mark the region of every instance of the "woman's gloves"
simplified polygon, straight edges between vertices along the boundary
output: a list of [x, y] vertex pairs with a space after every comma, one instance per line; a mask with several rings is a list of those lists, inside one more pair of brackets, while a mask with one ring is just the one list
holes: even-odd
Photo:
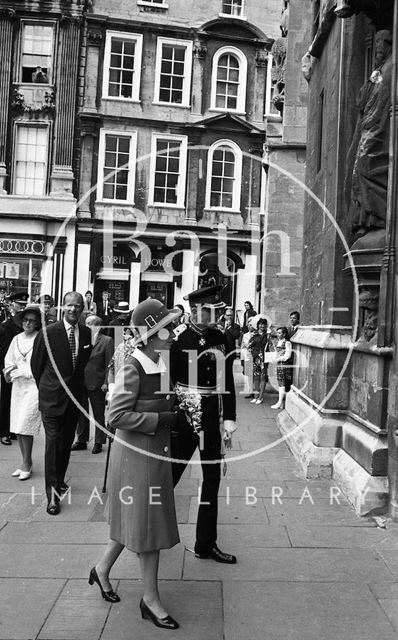
[[158, 423], [157, 427], [159, 428], [162, 427], [175, 428], [177, 421], [177, 411], [172, 411], [174, 412], [160, 412], [158, 415]]

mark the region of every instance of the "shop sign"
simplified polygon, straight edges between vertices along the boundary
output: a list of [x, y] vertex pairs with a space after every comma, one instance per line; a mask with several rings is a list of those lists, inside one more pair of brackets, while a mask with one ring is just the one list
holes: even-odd
[[162, 253], [161, 250], [157, 250], [149, 246], [151, 252], [149, 257], [143, 256], [142, 267], [142, 271], [162, 271], [166, 268], [170, 272], [172, 268], [172, 256]]
[[22, 240], [7, 238], [0, 238], [0, 253], [5, 253], [22, 254], [26, 255], [30, 254], [35, 255], [45, 255], [45, 244], [43, 241], [33, 240]]
[[100, 255], [100, 262], [101, 268], [106, 269], [129, 269], [131, 261], [127, 251], [122, 247], [115, 247], [113, 250], [113, 255]]

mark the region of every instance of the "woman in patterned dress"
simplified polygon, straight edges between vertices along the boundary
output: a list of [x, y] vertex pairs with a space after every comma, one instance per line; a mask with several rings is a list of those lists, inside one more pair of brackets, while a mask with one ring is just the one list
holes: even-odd
[[5, 357], [4, 377], [7, 381], [12, 383], [10, 422], [13, 431], [17, 436], [22, 458], [21, 467], [15, 470], [11, 475], [25, 481], [30, 477], [32, 470], [32, 456], [33, 438], [39, 434], [41, 422], [41, 416], [38, 406], [38, 390], [32, 374], [30, 364], [34, 340], [41, 326], [41, 313], [39, 307], [31, 305], [26, 307], [21, 314], [23, 332], [15, 336], [12, 341]]
[[279, 390], [279, 398], [277, 403], [271, 406], [271, 408], [276, 409], [283, 408], [286, 394], [290, 389], [292, 381], [292, 345], [289, 339], [289, 333], [287, 327], [277, 327], [277, 333], [278, 341], [276, 345], [277, 378]]

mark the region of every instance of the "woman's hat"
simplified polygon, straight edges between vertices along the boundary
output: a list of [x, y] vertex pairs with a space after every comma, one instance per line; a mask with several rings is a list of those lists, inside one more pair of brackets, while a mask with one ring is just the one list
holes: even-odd
[[248, 319], [248, 323], [249, 321], [256, 329], [259, 322], [262, 321], [268, 324], [268, 321], [265, 315], [263, 314], [258, 314], [254, 316], [253, 316]]
[[132, 317], [132, 321], [131, 326], [135, 328], [139, 333], [138, 342], [144, 341], [164, 327], [178, 319], [182, 313], [180, 309], [176, 308], [169, 310], [157, 299], [148, 298], [148, 299], [138, 304], [134, 310]]
[[132, 312], [133, 310], [134, 309], [130, 309], [129, 306], [128, 302], [127, 302], [121, 301], [123, 302], [118, 302], [118, 304], [113, 309], [115, 313], [125, 313], [127, 314]]
[[40, 306], [35, 304], [36, 305], [31, 304], [33, 305], [27, 305], [20, 313], [21, 320], [23, 320], [26, 314], [29, 312], [35, 314], [38, 321], [40, 325], [41, 324], [42, 316], [42, 312]]

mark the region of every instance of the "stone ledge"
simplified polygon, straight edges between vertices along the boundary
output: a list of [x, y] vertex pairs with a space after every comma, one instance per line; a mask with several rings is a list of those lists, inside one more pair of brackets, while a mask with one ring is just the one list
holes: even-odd
[[301, 467], [307, 479], [320, 478], [330, 479], [332, 476], [332, 469], [333, 459], [339, 450], [335, 447], [318, 447], [313, 443], [311, 438], [304, 428], [297, 425], [286, 411], [281, 411], [277, 418], [277, 422], [279, 430], [286, 439], [286, 443]]
[[376, 509], [382, 509], [387, 506], [388, 498], [388, 478], [385, 476], [372, 476], [347, 453], [341, 449], [335, 457], [333, 461], [333, 479], [353, 506], [357, 515], [364, 516]]
[[352, 345], [352, 339], [350, 329], [350, 327], [335, 327], [331, 324], [326, 326], [316, 326], [300, 327], [292, 338], [292, 343], [321, 349], [340, 350], [348, 350]]

